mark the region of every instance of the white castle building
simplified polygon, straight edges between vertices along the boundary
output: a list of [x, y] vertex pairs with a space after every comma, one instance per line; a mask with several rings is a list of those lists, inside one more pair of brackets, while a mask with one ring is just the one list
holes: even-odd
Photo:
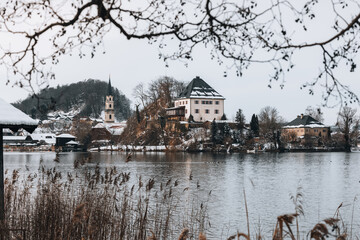
[[207, 121], [220, 120], [224, 113], [224, 102], [225, 98], [216, 91], [202, 79], [200, 77], [196, 77], [190, 82], [183, 92], [180, 93], [174, 104], [175, 106], [171, 108], [166, 109], [168, 117], [168, 119], [179, 120], [189, 120], [190, 116], [192, 116], [192, 120], [198, 122], [203, 122]]

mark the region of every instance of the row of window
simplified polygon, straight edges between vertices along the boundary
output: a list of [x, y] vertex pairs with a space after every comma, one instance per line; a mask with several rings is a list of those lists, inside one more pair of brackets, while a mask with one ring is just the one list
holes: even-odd
[[[205, 113], [208, 114], [210, 113], [210, 110], [209, 109], [205, 109]], [[217, 114], [219, 114], [219, 110], [217, 109], [215, 109], [214, 113]], [[195, 109], [195, 113], [200, 113], [200, 110], [199, 109]]]
[[[213, 101], [202, 101], [201, 100], [201, 104], [208, 105], [212, 105], [213, 103]], [[181, 101], [177, 104], [182, 105], [187, 105], [188, 103], [188, 101]], [[199, 104], [200, 102], [199, 100], [195, 100], [195, 102], [194, 100], [195, 104]], [[218, 105], [221, 103], [219, 101], [215, 101], [215, 104]]]
[[[212, 105], [213, 103], [213, 101], [201, 101], [201, 104]], [[199, 104], [200, 101], [199, 100], [195, 100], [195, 104]], [[219, 101], [215, 101], [215, 104], [218, 105], [219, 105]]]
[[[299, 129], [301, 130], [297, 129], [296, 132], [304, 132], [304, 129]], [[314, 129], [314, 132], [320, 132], [322, 131], [318, 129]], [[311, 130], [307, 128], [306, 127], [305, 132], [309, 132]], [[324, 130], [323, 128], [322, 132], [326, 132], [325, 128]]]

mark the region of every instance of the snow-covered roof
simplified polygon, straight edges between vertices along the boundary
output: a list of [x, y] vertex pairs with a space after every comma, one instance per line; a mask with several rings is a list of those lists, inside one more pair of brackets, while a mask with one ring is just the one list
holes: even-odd
[[38, 123], [38, 122], [34, 120], [27, 115], [25, 113], [6, 102], [2, 99], [0, 97], [0, 127], [6, 128], [10, 128], [12, 131], [16, 131], [21, 128], [23, 128], [30, 132], [31, 132], [37, 127]]
[[51, 133], [34, 133], [32, 134], [31, 135], [32, 139], [38, 141], [43, 141], [47, 143], [48, 144], [55, 144], [56, 142], [56, 135]]
[[196, 77], [190, 82], [183, 92], [180, 93], [178, 97], [179, 99], [190, 98], [200, 98], [219, 99], [226, 99], [221, 95], [209, 85], [202, 79], [200, 77]]
[[283, 126], [283, 128], [320, 128], [329, 127], [327, 126], [326, 126], [309, 115], [300, 115], [302, 116], [297, 116], [297, 118]]
[[103, 123], [100, 123], [96, 124], [93, 128], [98, 129], [101, 128], [99, 129], [105, 128], [105, 125]]
[[72, 141], [67, 142], [66, 145], [78, 145], [79, 143], [79, 142], [71, 140]]
[[70, 134], [62, 134], [55, 137], [58, 138], [74, 138], [75, 140], [76, 137]]
[[112, 135], [121, 135], [124, 130], [124, 128], [110, 128], [109, 130]]
[[27, 137], [28, 136], [3, 136], [3, 140], [6, 141], [25, 141]]

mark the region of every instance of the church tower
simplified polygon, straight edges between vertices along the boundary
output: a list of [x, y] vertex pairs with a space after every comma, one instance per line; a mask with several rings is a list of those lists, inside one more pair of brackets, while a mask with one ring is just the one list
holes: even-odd
[[112, 94], [112, 90], [110, 78], [109, 76], [108, 90], [105, 103], [105, 123], [114, 123], [115, 118], [114, 111], [114, 100]]

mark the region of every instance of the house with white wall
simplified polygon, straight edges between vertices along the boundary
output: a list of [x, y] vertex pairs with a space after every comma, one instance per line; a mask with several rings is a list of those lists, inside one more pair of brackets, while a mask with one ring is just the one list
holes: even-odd
[[184, 90], [184, 91], [180, 93], [178, 97], [174, 103], [174, 107], [166, 109], [169, 120], [170, 119], [188, 120], [192, 115], [194, 121], [199, 122], [211, 121], [216, 120], [220, 120], [224, 113], [224, 102], [225, 98], [221, 95], [208, 84], [198, 76], [192, 80]]

